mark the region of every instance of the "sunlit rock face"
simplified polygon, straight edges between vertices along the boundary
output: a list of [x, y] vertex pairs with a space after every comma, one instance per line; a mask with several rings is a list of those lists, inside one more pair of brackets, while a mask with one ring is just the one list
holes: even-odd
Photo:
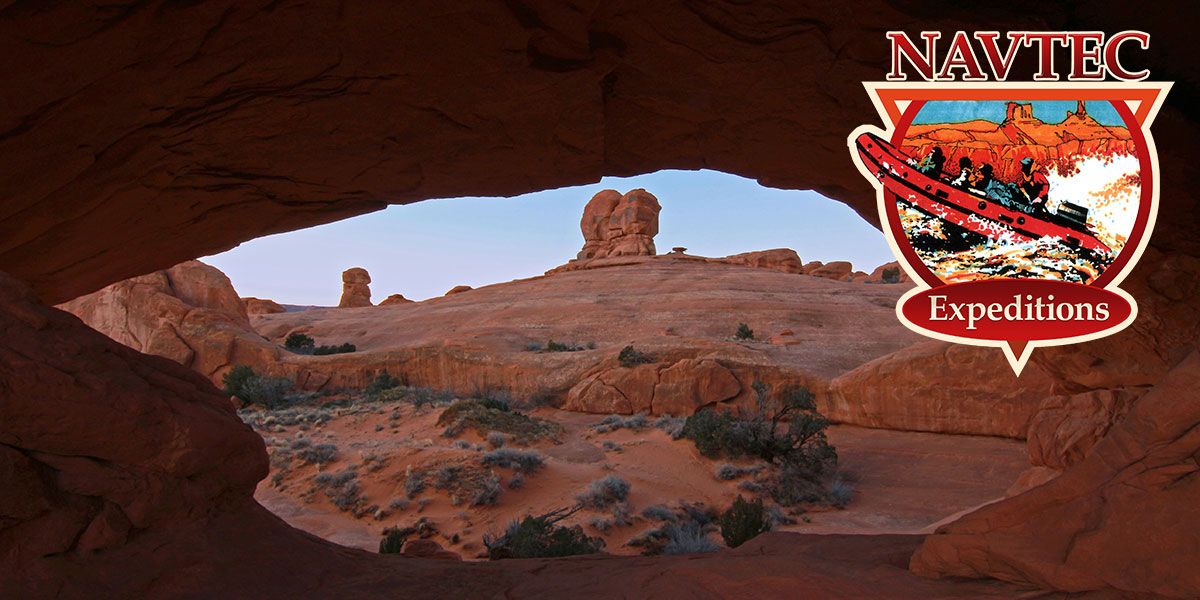
[[581, 229], [586, 242], [576, 258], [585, 259], [625, 256], [652, 256], [656, 254], [653, 238], [658, 234], [658, 217], [661, 207], [656, 197], [643, 189], [635, 189], [623, 195], [614, 190], [604, 190], [596, 194], [586, 205], [581, 220]]
[[[251, 328], [246, 306], [237, 294], [228, 278], [218, 269], [198, 261], [187, 261], [171, 268], [119, 282], [61, 305], [62, 309], [74, 314], [91, 327], [132, 349], [170, 359], [218, 382], [223, 374], [236, 364], [247, 364], [259, 369], [278, 360], [281, 351]], [[260, 301], [251, 306], [262, 306]]]
[[339, 303], [339, 308], [352, 308], [372, 306], [370, 287], [371, 279], [369, 273], [361, 267], [354, 267], [342, 272], [343, 291]]

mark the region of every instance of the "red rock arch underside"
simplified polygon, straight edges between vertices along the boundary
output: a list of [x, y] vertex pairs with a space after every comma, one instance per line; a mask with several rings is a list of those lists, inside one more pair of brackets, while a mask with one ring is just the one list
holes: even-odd
[[[691, 595], [707, 590], [731, 596], [820, 590], [831, 595], [950, 597], [1011, 596], [1006, 584], [917, 577], [965, 576], [1066, 591], [1122, 590], [1182, 597], [1200, 595], [1200, 422], [1196, 229], [1197, 75], [1188, 33], [1175, 24], [1195, 21], [1196, 3], [1167, 7], [1112, 2], [1057, 6], [1018, 1], [972, 10], [907, 2], [686, 2], [661, 6], [643, 2], [311, 3], [265, 1], [107, 4], [0, 2], [0, 61], [6, 78], [0, 120], [0, 485], [0, 595], [20, 597], [373, 597], [394, 590], [409, 597]], [[1155, 126], [1163, 173], [1162, 207], [1151, 249], [1125, 285], [1143, 310], [1135, 326], [1115, 338], [1034, 356], [1055, 379], [1061, 405], [1045, 407], [1043, 421], [1094, 423], [1095, 443], [1059, 465], [1056, 480], [968, 515], [926, 538], [766, 536], [738, 551], [696, 558], [519, 561], [471, 565], [392, 560], [331, 545], [288, 527], [252, 501], [253, 486], [268, 472], [264, 446], [206, 379], [176, 364], [124, 348], [49, 305], [262, 235], [328, 222], [398, 203], [460, 195], [504, 195], [666, 168], [713, 168], [757, 178], [767, 186], [817, 189], [873, 220], [872, 193], [847, 158], [845, 135], [873, 115], [859, 81], [881, 79], [888, 59], [882, 33], [889, 29], [993, 29], [1143, 29], [1153, 34], [1152, 50], [1140, 56], [1159, 79], [1179, 82]], [[1092, 406], [1118, 397], [1137, 397], [1114, 416]]]

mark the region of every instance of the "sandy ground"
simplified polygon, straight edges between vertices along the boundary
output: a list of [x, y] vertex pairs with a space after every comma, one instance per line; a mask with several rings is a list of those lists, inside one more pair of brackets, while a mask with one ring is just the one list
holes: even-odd
[[[298, 437], [338, 446], [338, 459], [321, 467], [294, 461], [281, 477], [277, 465], [256, 490], [259, 502], [292, 525], [339, 544], [375, 551], [385, 527], [414, 524], [421, 516], [433, 522], [440, 532], [436, 541], [470, 559], [483, 553], [482, 535], [501, 531], [510, 520], [575, 504], [575, 497], [593, 480], [615, 473], [632, 484], [628, 500], [633, 523], [600, 532], [590, 522], [610, 516], [606, 512], [583, 510], [565, 523], [581, 523], [589, 534], [604, 536], [610, 554], [637, 554], [640, 550], [625, 544], [631, 538], [659, 524], [638, 515], [649, 505], [689, 502], [724, 508], [739, 494], [738, 481], [720, 481], [713, 473], [721, 462], [702, 457], [688, 440], [675, 440], [656, 428], [598, 433], [591, 427], [603, 417], [541, 408], [531, 414], [559, 422], [565, 429], [559, 444], [543, 441], [534, 447], [546, 457], [545, 467], [527, 476], [521, 489], [504, 488], [496, 505], [477, 506], [455, 505], [447, 492], [429, 488], [398, 508], [392, 501], [406, 496], [404, 484], [410, 469], [449, 464], [479, 465], [488, 444], [471, 431], [460, 436], [471, 448], [455, 447], [456, 439], [443, 437], [436, 420], [442, 409], [394, 404], [334, 409], [331, 420], [303, 431], [297, 426], [273, 425], [263, 434], [270, 448], [280, 448]], [[797, 522], [779, 529], [806, 533], [905, 534], [929, 532], [942, 518], [999, 498], [1028, 464], [1023, 443], [1007, 439], [905, 432], [834, 426], [829, 434], [840, 455], [840, 470], [856, 484], [852, 503], [844, 509], [823, 509], [793, 516]], [[319, 472], [336, 473], [355, 466], [364, 499], [360, 505], [380, 507], [383, 512], [365, 511], [358, 517], [338, 509], [312, 482]], [[513, 475], [509, 469], [492, 468], [506, 485]]]

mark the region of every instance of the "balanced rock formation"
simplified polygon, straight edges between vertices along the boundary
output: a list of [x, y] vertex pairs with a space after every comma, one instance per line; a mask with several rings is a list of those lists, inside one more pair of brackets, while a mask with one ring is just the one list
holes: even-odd
[[361, 267], [354, 267], [342, 272], [343, 289], [338, 308], [352, 308], [372, 306], [371, 299], [371, 294], [369, 286], [371, 279], [369, 273]]
[[638, 188], [630, 191], [623, 195], [614, 190], [604, 190], [595, 194], [585, 207], [581, 222], [581, 229], [586, 243], [578, 254], [577, 259], [604, 258], [618, 256], [652, 256], [656, 254], [653, 238], [658, 232], [658, 216], [661, 209], [657, 198], [645, 190]]
[[401, 294], [391, 294], [379, 303], [379, 306], [393, 305], [396, 304], [410, 304], [415, 302], [406, 298]]
[[92, 328], [133, 349], [167, 358], [193, 369], [216, 382], [234, 364], [248, 364], [257, 368], [275, 362], [280, 350], [251, 329], [246, 309], [227, 277], [216, 268], [198, 261], [187, 261], [169, 269], [129, 279], [63, 304], [59, 307], [76, 315]]
[[270, 299], [263, 299], [252, 297], [243, 297], [242, 301], [245, 311], [248, 315], [271, 314], [286, 312], [286, 308]]
[[819, 261], [813, 261], [803, 266], [803, 273], [810, 276], [819, 277], [841, 281], [849, 281], [853, 279], [853, 267], [851, 263], [847, 261], [834, 261], [827, 263], [823, 263]]

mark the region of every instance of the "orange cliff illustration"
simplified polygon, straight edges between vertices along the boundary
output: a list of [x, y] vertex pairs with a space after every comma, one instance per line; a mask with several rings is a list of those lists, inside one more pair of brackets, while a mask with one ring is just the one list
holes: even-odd
[[1065, 175], [1073, 171], [1080, 160], [1092, 156], [1111, 156], [1121, 154], [1135, 154], [1135, 147], [1128, 130], [1121, 126], [1104, 126], [1088, 114], [1084, 100], [1079, 100], [1075, 111], [1069, 111], [1061, 123], [1047, 123], [1033, 116], [1032, 103], [1007, 102], [1004, 121], [998, 124], [989, 120], [979, 119], [963, 122], [912, 125], [907, 131], [902, 147], [904, 151], [915, 158], [924, 157], [935, 146], [941, 146], [946, 155], [946, 170], [952, 170], [961, 157], [969, 157], [975, 164], [988, 163], [994, 165], [996, 176], [1009, 182], [1016, 179], [1021, 169], [1020, 160], [1031, 156], [1036, 163]]

